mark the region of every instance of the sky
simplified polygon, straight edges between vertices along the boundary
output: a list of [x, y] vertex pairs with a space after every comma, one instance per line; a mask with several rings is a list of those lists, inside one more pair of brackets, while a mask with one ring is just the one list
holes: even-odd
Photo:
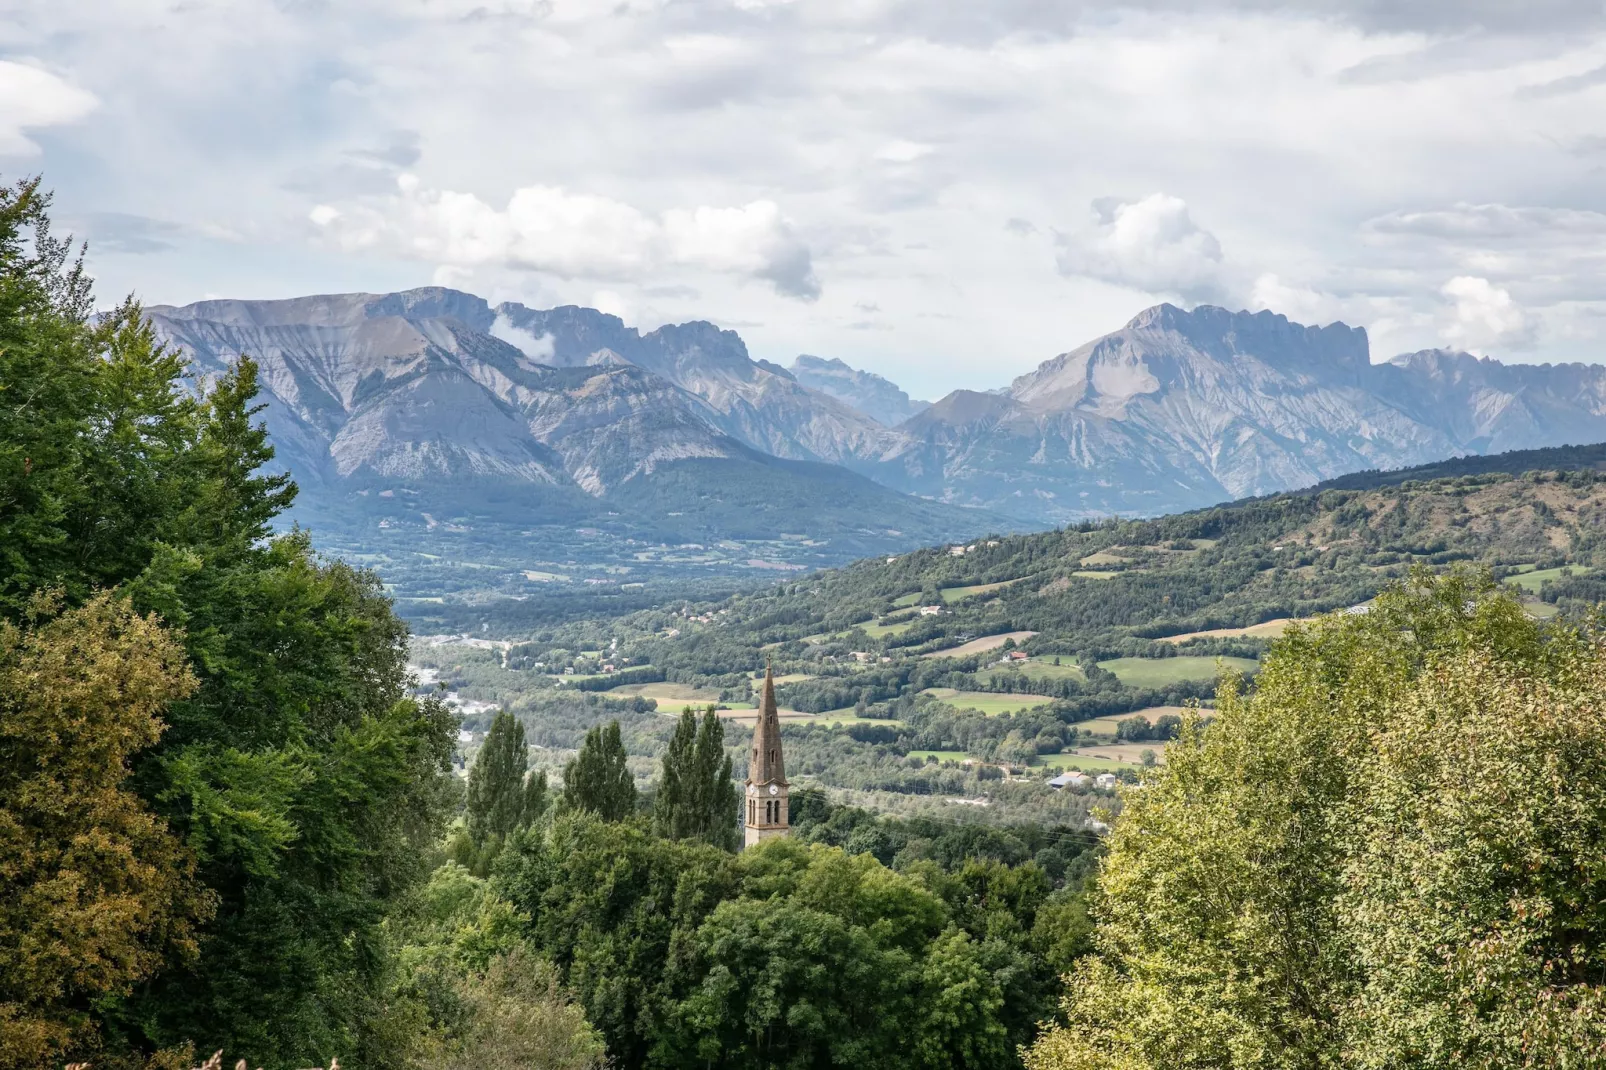
[[919, 398], [998, 386], [1161, 301], [1273, 310], [1302, 323], [1346, 322], [1369, 329], [1374, 360], [1439, 345], [1518, 362], [1606, 359], [1606, 5], [1578, 0], [1140, 0], [1131, 4], [1005, 0], [0, 0], [0, 181], [42, 174], [59, 228], [85, 240], [103, 305], [132, 292], [150, 304], [447, 285], [536, 307], [590, 304], [642, 328], [702, 318], [741, 332], [753, 356], [787, 364], [799, 352], [835, 357], [890, 377]]

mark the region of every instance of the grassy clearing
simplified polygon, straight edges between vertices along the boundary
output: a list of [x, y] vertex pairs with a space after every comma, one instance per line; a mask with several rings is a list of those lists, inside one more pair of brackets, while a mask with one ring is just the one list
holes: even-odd
[[995, 591], [1018, 581], [1014, 580], [1009, 580], [992, 583], [942, 589], [940, 593], [945, 604], [953, 604], [980, 595]]
[[[632, 695], [658, 700], [661, 713], [667, 710], [667, 704], [678, 703], [705, 704], [719, 702], [719, 691], [715, 689], [700, 689], [692, 685], [669, 682], [656, 682], [627, 685], [612, 689], [607, 694], [618, 696]], [[677, 714], [681, 711], [676, 706], [672, 711]]]
[[873, 639], [879, 639], [889, 636], [899, 635], [913, 628], [917, 622], [916, 620], [903, 620], [891, 624], [865, 623], [856, 626], [864, 631], [867, 636]]
[[1067, 770], [1074, 769], [1091, 773], [1129, 769], [1138, 767], [1133, 763], [1075, 753], [1052, 755], [1041, 755], [1038, 760], [1038, 764], [1058, 770]]
[[1588, 567], [1572, 566], [1530, 571], [1508, 578], [1506, 582], [1515, 584], [1530, 594], [1537, 594], [1544, 582], [1552, 582], [1564, 578], [1564, 574], [1583, 575], [1591, 571]]
[[1290, 624], [1294, 622], [1292, 618], [1278, 618], [1246, 627], [1209, 629], [1163, 637], [1157, 641], [1180, 643], [1196, 638], [1219, 637], [1250, 637], [1266, 639], [1272, 639], [1280, 637]]
[[1099, 759], [1105, 759], [1141, 766], [1143, 752], [1153, 751], [1159, 764], [1164, 764], [1165, 741], [1145, 741], [1139, 742], [1079, 747], [1073, 752], [1073, 756], [1083, 756]]
[[1083, 680], [1086, 676], [1078, 664], [1063, 662], [1059, 665], [1053, 665], [1051, 656], [1046, 659], [1035, 658], [1021, 665], [1007, 668], [999, 667], [1003, 672], [1016, 673], [1029, 680], [1050, 680], [1069, 679]]
[[920, 597], [920, 592], [914, 592], [900, 596], [892, 601], [893, 607], [903, 607], [914, 606], [918, 604]]
[[[782, 708], [777, 711], [783, 726], [814, 724], [844, 727], [856, 724], [869, 724], [902, 727], [905, 721], [894, 718], [862, 718], [857, 716], [852, 706], [819, 714], [811, 714]], [[719, 710], [717, 715], [724, 720], [749, 726], [757, 722], [757, 710], [750, 708]]]
[[1113, 565], [1127, 564], [1128, 559], [1106, 551], [1100, 551], [1081, 559], [1078, 563], [1084, 568]]
[[[1155, 706], [1127, 713], [1107, 715], [1073, 723], [1072, 727], [1097, 734], [1114, 736], [1118, 730], [1119, 721], [1132, 717], [1140, 716], [1152, 723], [1160, 716], [1170, 714], [1185, 716], [1188, 708], [1180, 706]], [[1207, 718], [1213, 714], [1213, 710], [1203, 709], [1201, 715]]]
[[1099, 666], [1114, 673], [1124, 685], [1136, 687], [1161, 687], [1185, 681], [1214, 680], [1225, 667], [1247, 672], [1258, 668], [1258, 662], [1252, 659], [1235, 657], [1178, 656], [1169, 658], [1149, 658], [1127, 657], [1098, 662]]
[[1119, 571], [1099, 570], [1079, 570], [1073, 572], [1072, 576], [1079, 578], [1102, 580], [1106, 580], [1111, 579], [1121, 574]]
[[942, 750], [913, 750], [908, 752], [908, 757], [924, 761], [934, 756], [939, 762], [959, 762], [967, 759], [967, 755], [964, 751]]
[[1538, 620], [1547, 620], [1557, 615], [1560, 611], [1555, 605], [1534, 600], [1523, 600], [1522, 605], [1525, 612], [1531, 617]]
[[1038, 633], [1034, 631], [1017, 631], [978, 638], [955, 647], [927, 653], [921, 656], [928, 658], [941, 657], [959, 657], [988, 651], [1002, 646], [1006, 640], [1013, 639], [1018, 643]]
[[959, 691], [949, 688], [932, 688], [922, 692], [955, 709], [976, 709], [988, 717], [1017, 712], [1044, 705], [1052, 701], [1048, 696], [1008, 694], [985, 692]]

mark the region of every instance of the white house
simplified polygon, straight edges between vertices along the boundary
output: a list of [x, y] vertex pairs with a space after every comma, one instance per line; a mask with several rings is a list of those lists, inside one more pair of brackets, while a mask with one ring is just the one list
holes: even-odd
[[1097, 776], [1094, 781], [1095, 786], [1101, 790], [1110, 791], [1115, 789], [1118, 783], [1117, 777], [1112, 773], [1102, 773]]

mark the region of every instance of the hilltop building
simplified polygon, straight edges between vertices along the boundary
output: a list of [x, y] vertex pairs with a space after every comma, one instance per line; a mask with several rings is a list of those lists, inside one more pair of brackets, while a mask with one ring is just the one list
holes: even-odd
[[787, 835], [789, 831], [789, 786], [785, 777], [780, 735], [780, 723], [775, 696], [772, 670], [767, 669], [758, 716], [755, 727], [746, 783], [745, 846], [751, 846], [766, 839]]

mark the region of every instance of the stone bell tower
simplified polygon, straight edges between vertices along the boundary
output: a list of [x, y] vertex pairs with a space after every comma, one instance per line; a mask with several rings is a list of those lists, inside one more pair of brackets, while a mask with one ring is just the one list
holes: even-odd
[[780, 735], [780, 725], [775, 696], [772, 670], [767, 668], [749, 762], [745, 791], [745, 846], [751, 846], [765, 839], [787, 835], [789, 831], [788, 794], [789, 785], [785, 777]]

